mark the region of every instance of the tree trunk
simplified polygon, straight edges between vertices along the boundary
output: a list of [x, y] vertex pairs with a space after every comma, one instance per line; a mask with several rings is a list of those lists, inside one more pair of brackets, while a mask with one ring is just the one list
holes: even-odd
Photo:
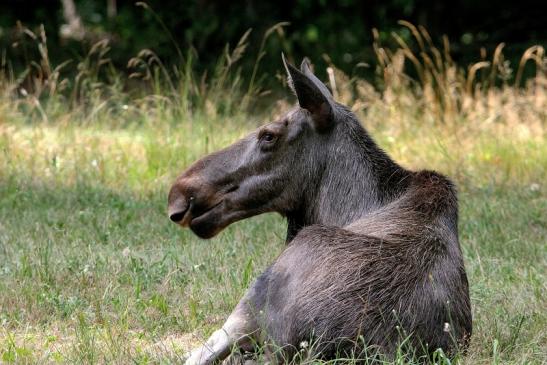
[[60, 34], [61, 38], [66, 39], [72, 39], [80, 41], [84, 39], [86, 32], [82, 22], [81, 18], [77, 12], [75, 4], [73, 0], [61, 0], [63, 11], [64, 18], [66, 23], [61, 25], [60, 30]]

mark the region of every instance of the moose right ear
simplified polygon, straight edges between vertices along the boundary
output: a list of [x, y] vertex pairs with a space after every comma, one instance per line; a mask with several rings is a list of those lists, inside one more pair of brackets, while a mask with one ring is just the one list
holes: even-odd
[[325, 85], [311, 72], [307, 60], [303, 60], [301, 71], [286, 61], [284, 54], [282, 54], [282, 58], [289, 80], [289, 84], [296, 95], [300, 106], [310, 112], [315, 126], [318, 131], [324, 131], [329, 129], [333, 123], [333, 109], [334, 102], [330, 93]]

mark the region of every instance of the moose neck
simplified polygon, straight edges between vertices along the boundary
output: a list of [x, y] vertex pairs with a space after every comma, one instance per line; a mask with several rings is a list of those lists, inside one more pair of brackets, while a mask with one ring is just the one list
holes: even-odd
[[327, 150], [328, 155], [322, 172], [316, 182], [308, 185], [301, 205], [294, 211], [287, 214], [288, 223], [287, 242], [291, 241], [299, 230], [309, 225], [318, 224], [341, 227], [353, 222], [388, 203], [400, 195], [408, 185], [410, 172], [404, 169], [394, 162], [386, 153], [381, 150], [349, 111], [343, 110], [344, 114], [329, 141]]

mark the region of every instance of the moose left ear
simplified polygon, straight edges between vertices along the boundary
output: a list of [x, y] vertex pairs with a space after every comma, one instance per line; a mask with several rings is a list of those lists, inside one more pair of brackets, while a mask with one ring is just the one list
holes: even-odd
[[315, 126], [318, 131], [324, 131], [330, 128], [333, 123], [333, 107], [334, 103], [332, 96], [327, 88], [311, 71], [307, 59], [302, 62], [301, 70], [286, 62], [284, 55], [282, 54], [283, 62], [289, 78], [289, 82], [298, 99], [299, 105], [310, 112]]

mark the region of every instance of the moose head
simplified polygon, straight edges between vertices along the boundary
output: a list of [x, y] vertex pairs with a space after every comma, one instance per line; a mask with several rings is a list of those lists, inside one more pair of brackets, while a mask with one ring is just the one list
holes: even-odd
[[[328, 89], [312, 72], [306, 59], [302, 62], [300, 70], [288, 63], [283, 56], [283, 62], [288, 75], [289, 83], [298, 100], [298, 105], [279, 119], [263, 126], [234, 144], [197, 161], [179, 176], [170, 191], [168, 199], [168, 214], [172, 221], [190, 229], [201, 238], [210, 238], [235, 221], [266, 212], [278, 212], [289, 219], [288, 241], [301, 227], [314, 223], [327, 223], [340, 225], [348, 223], [378, 203], [383, 194], [375, 186], [376, 172], [366, 168], [374, 166], [376, 170], [397, 177], [397, 166], [384, 164], [387, 158], [368, 136], [358, 121], [348, 109], [336, 103]], [[363, 146], [368, 146], [367, 156], [363, 156]], [[343, 179], [348, 173], [352, 179]]]

